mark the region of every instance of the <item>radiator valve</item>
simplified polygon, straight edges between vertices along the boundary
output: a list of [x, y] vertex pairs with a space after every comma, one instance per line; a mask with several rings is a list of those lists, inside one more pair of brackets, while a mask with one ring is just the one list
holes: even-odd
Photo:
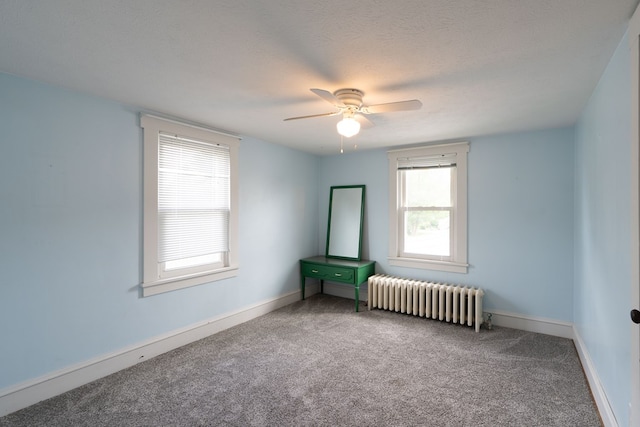
[[486, 327], [488, 330], [492, 330], [493, 326], [492, 325], [492, 315], [491, 313], [487, 313], [487, 318], [485, 322], [486, 326]]

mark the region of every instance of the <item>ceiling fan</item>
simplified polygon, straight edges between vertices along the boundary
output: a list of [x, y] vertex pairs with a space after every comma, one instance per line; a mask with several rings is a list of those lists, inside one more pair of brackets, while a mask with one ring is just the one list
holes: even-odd
[[362, 120], [373, 126], [363, 115], [400, 111], [418, 110], [422, 107], [422, 103], [418, 100], [411, 100], [371, 105], [364, 105], [362, 99], [365, 93], [360, 90], [352, 88], [339, 89], [332, 93], [327, 90], [312, 88], [311, 91], [337, 108], [337, 111], [326, 113], [295, 117], [284, 119], [286, 121], [302, 119], [337, 115], [342, 114], [343, 118], [337, 125], [338, 133], [346, 137], [350, 137], [356, 135], [360, 129], [360, 124], [356, 119], [356, 114]]

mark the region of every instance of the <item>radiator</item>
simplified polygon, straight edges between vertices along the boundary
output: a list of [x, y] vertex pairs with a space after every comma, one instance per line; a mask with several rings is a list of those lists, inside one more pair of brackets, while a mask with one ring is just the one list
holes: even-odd
[[464, 325], [474, 326], [477, 333], [483, 321], [482, 300], [484, 293], [482, 289], [457, 285], [444, 284], [394, 277], [380, 274], [376, 274], [368, 278], [368, 310], [374, 308], [392, 311]]

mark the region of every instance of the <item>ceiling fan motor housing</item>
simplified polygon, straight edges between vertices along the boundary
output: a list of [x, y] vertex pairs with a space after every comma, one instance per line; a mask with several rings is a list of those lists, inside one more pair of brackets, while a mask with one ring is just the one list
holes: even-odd
[[340, 89], [334, 92], [334, 96], [340, 100], [343, 104], [349, 107], [355, 107], [356, 109], [361, 107], [363, 103], [362, 100], [364, 93], [358, 89], [348, 88]]

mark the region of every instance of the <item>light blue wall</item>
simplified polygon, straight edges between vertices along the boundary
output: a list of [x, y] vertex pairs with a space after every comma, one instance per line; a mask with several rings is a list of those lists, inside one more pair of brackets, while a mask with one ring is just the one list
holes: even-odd
[[576, 126], [575, 257], [575, 272], [574, 323], [589, 352], [620, 426], [628, 425], [628, 406], [631, 389], [631, 344], [630, 340], [632, 324], [629, 320], [631, 271], [632, 263], [638, 261], [630, 259], [631, 193], [631, 66], [627, 35], [622, 40]]
[[232, 312], [299, 289], [298, 258], [315, 254], [319, 218], [317, 202], [318, 157], [248, 138], [240, 143], [240, 272], [237, 278], [140, 299], [142, 219], [142, 142], [137, 109], [0, 73], [0, 243], [0, 335], [3, 339], [0, 354], [0, 389], [94, 358], [224, 313]]
[[[468, 139], [470, 143], [468, 178], [469, 274], [461, 274], [393, 267], [388, 264], [388, 163], [386, 150], [362, 151], [322, 158], [320, 166], [320, 236], [325, 236], [329, 189], [331, 185], [365, 184], [367, 188], [364, 256], [377, 261], [377, 272], [413, 278], [427, 279], [482, 287], [486, 292], [485, 307], [487, 311], [496, 310], [570, 322], [572, 318], [573, 262], [573, 129], [558, 129], [545, 131]], [[321, 237], [319, 251], [325, 250]]]

